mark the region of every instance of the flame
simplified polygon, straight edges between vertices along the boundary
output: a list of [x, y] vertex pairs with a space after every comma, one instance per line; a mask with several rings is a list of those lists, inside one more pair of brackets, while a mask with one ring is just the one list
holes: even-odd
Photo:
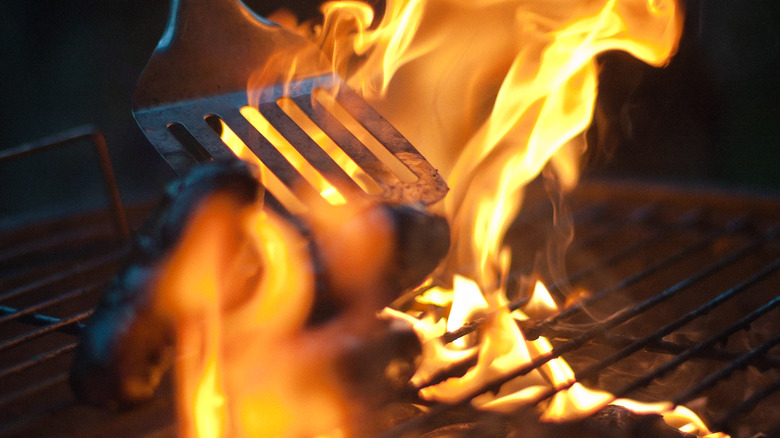
[[524, 312], [530, 316], [539, 319], [553, 314], [557, 312], [558, 307], [546, 287], [542, 282], [537, 280], [536, 282], [529, 301], [524, 308]]
[[[340, 205], [346, 203], [346, 200], [340, 192], [315, 169], [307, 161], [289, 141], [283, 136], [253, 107], [245, 106], [239, 111], [249, 123], [280, 151], [309, 184], [316, 188], [323, 198], [332, 205]], [[249, 149], [246, 145], [230, 128], [225, 122], [220, 119], [221, 132], [220, 136], [223, 141], [237, 157], [250, 162], [260, 167], [262, 180], [269, 190], [276, 195], [280, 195], [283, 200], [292, 197], [292, 191], [282, 183]], [[299, 203], [293, 205], [294, 211], [299, 214], [307, 209]]]
[[[369, 6], [355, 1], [328, 2], [322, 9], [325, 19], [313, 35], [328, 53], [336, 69], [416, 145], [445, 175], [452, 190], [441, 207], [452, 227], [452, 249], [437, 277], [454, 288], [434, 287], [416, 299], [418, 303], [450, 308], [449, 317], [441, 322], [432, 311], [416, 316], [388, 310], [384, 315], [410, 322], [424, 346], [421, 364], [411, 382], [418, 385], [456, 360], [476, 356], [477, 364], [464, 375], [419, 390], [422, 398], [455, 403], [492, 379], [510, 372], [553, 350], [546, 338], [527, 342], [513, 320], [540, 318], [557, 312], [557, 305], [541, 282], [537, 282], [525, 309], [508, 312], [503, 288], [509, 255], [502, 243], [507, 229], [521, 206], [523, 187], [548, 164], [564, 191], [578, 182], [578, 158], [586, 146], [583, 133], [591, 121], [596, 97], [598, 69], [595, 56], [606, 50], [623, 50], [652, 65], [664, 65], [676, 50], [683, 20], [673, 0], [572, 0], [560, 2], [497, 0], [470, 2], [447, 0], [390, 0], [378, 24]], [[475, 406], [507, 412], [526, 402], [549, 385], [563, 389], [551, 399], [541, 416], [548, 420], [574, 419], [594, 412], [614, 400], [610, 394], [583, 387], [563, 359], [555, 358], [528, 374], [503, 385], [498, 394], [484, 394], [472, 400]], [[440, 337], [445, 327], [451, 333], [472, 319], [476, 313], [484, 316], [476, 346], [463, 339], [444, 345]], [[695, 430], [698, 435], [709, 433], [699, 419], [690, 420], [680, 430]]]
[[566, 188], [577, 181], [577, 160], [585, 145], [582, 133], [591, 121], [597, 85], [596, 54], [609, 50], [624, 50], [653, 65], [664, 65], [675, 50], [683, 22], [673, 0], [569, 0], [552, 4], [542, 1], [493, 0], [474, 2], [447, 0], [389, 1], [378, 25], [369, 6], [355, 1], [328, 2], [322, 9], [325, 19], [314, 35], [332, 60], [335, 69], [389, 120], [401, 130], [446, 177], [451, 189], [443, 207], [453, 226], [453, 247], [447, 265], [447, 274], [458, 273], [474, 279], [483, 287], [496, 284], [496, 265], [506, 228], [519, 209], [523, 186], [537, 175], [549, 160]]
[[269, 191], [290, 211], [295, 214], [304, 214], [308, 209], [278, 177], [263, 163], [258, 158], [234, 132], [225, 122], [220, 119], [220, 137], [223, 142], [238, 158], [251, 163], [258, 167], [260, 172], [260, 178], [265, 188]]
[[[347, 414], [345, 399], [332, 367], [332, 357], [336, 352], [323, 350], [320, 339], [312, 340], [303, 329], [313, 298], [313, 274], [307, 248], [308, 242], [284, 219], [255, 205], [243, 206], [229, 196], [217, 193], [206, 199], [193, 215], [179, 245], [167, 260], [155, 296], [155, 309], [169, 317], [176, 328], [177, 361], [176, 377], [181, 425], [181, 436], [203, 438], [230, 436], [242, 437], [311, 436], [340, 430]], [[307, 422], [297, 420], [303, 414]]]
[[[405, 313], [388, 307], [380, 315], [410, 324], [422, 343], [422, 354], [411, 383], [421, 387], [420, 397], [453, 404], [497, 378], [508, 374], [540, 357], [551, 356], [552, 346], [545, 337], [528, 342], [515, 321], [542, 318], [557, 311], [557, 304], [541, 282], [537, 282], [526, 307], [509, 312], [505, 286], [511, 252], [502, 245], [508, 226], [521, 207], [524, 186], [548, 165], [565, 191], [577, 184], [579, 156], [585, 148], [584, 133], [592, 118], [597, 86], [597, 54], [620, 49], [652, 65], [664, 65], [676, 50], [683, 19], [674, 0], [564, 0], [560, 2], [507, 0], [387, 0], [383, 17], [376, 17], [370, 5], [357, 1], [332, 1], [324, 4], [322, 25], [299, 24], [288, 14], [279, 14], [284, 24], [313, 39], [342, 77], [406, 136], [445, 176], [452, 190], [437, 209], [449, 218], [453, 245], [430, 288], [414, 300], [428, 310]], [[180, 363], [178, 377], [181, 397], [194, 403], [182, 409], [182, 419], [198, 418], [191, 436], [294, 436], [349, 435], [346, 407], [326, 354], [299, 336], [302, 319], [312, 302], [310, 262], [300, 251], [303, 239], [269, 211], [222, 218], [222, 222], [239, 224], [265, 270], [242, 306], [226, 308], [223, 295], [232, 293], [219, 283], [213, 266], [197, 270], [197, 278], [174, 275], [181, 265], [200, 266], [185, 251], [187, 239], [173, 257], [162, 287], [164, 305], [180, 322]], [[509, 413], [550, 388], [562, 389], [541, 408], [541, 419], [552, 421], [582, 418], [610, 403], [663, 413], [668, 422], [687, 432], [714, 437], [690, 410], [665, 404], [650, 406], [622, 400], [580, 384], [565, 360], [555, 357], [539, 368], [502, 385], [498, 393], [486, 393], [470, 400], [475, 407]], [[356, 233], [343, 233], [353, 216], [302, 203], [296, 211], [311, 221], [321, 241], [343, 238], [344, 247], [330, 243], [339, 286], [356, 291], [372, 288], [370, 271], [383, 262], [387, 241], [360, 238], [375, 222], [362, 222]], [[242, 107], [241, 114], [274, 144], [331, 206], [347, 207], [351, 202], [306, 162], [254, 107]], [[236, 155], [260, 165], [264, 184], [276, 196], [286, 190], [223, 122], [221, 137]], [[282, 53], [249, 80], [249, 102], [257, 102], [256, 91], [279, 79], [274, 69], [287, 55]], [[431, 377], [450, 366], [469, 360], [477, 362], [463, 375], [428, 386]], [[446, 344], [441, 336], [479, 320], [478, 332]], [[338, 156], [338, 149], [323, 133], [303, 128], [320, 146]], [[224, 265], [225, 249], [206, 242], [212, 265]], [[342, 158], [333, 159], [360, 183], [359, 167]], [[292, 55], [289, 79], [308, 63]], [[284, 97], [277, 104], [292, 117], [299, 111]], [[315, 93], [319, 103], [333, 110], [336, 105]], [[317, 376], [316, 385], [299, 386]], [[373, 306], [356, 306], [364, 313]], [[359, 260], [375, 263], [364, 268]]]
[[[423, 399], [455, 404], [498, 377], [507, 375], [540, 357], [552, 354], [552, 345], [544, 336], [532, 341], [526, 340], [514, 320], [527, 320], [531, 318], [526, 312], [532, 313], [542, 307], [546, 312], [558, 310], [542, 282], [535, 283], [532, 297], [524, 308], [509, 312], [502, 294], [495, 294], [496, 306], [486, 308], [483, 303], [493, 301], [484, 297], [475, 299], [474, 294], [482, 295], [472, 280], [460, 279], [453, 288], [464, 287], [466, 292], [433, 288], [421, 296], [419, 301], [436, 306], [467, 307], [458, 313], [468, 312], [468, 306], [472, 305], [471, 312], [487, 312], [487, 319], [479, 327], [480, 343], [467, 348], [455, 343], [445, 344], [441, 338], [447, 328], [450, 332], [462, 326], [453, 327], [449, 319], [436, 320], [434, 310], [418, 316], [389, 309], [383, 311], [382, 316], [408, 322], [423, 345], [421, 363], [410, 382], [423, 388], [418, 392]], [[577, 381], [574, 373], [563, 358], [553, 358], [543, 365], [502, 385], [497, 394], [486, 393], [470, 399], [473, 406], [510, 415], [518, 409], [534, 402], [536, 397], [550, 387], [559, 389], [539, 413], [541, 421], [566, 421], [580, 419], [592, 414], [610, 404], [621, 406], [637, 413], [660, 413], [668, 425], [695, 436], [711, 438], [728, 438], [727, 434], [711, 432], [696, 414], [684, 406], [673, 406], [670, 402], [644, 403], [627, 399], [617, 399], [608, 392], [591, 389]], [[431, 377], [445, 370], [453, 364], [477, 357], [476, 364], [460, 377], [454, 377], [433, 385], [426, 385]], [[465, 324], [469, 318], [457, 318]]]

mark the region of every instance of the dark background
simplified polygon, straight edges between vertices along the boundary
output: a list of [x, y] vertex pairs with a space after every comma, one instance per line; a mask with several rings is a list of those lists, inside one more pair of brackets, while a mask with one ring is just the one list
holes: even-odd
[[[754, 192], [780, 193], [780, 5], [776, 0], [690, 0], [686, 2], [686, 24], [680, 51], [667, 69], [652, 69], [619, 52], [601, 57], [603, 72], [595, 125], [589, 132], [591, 146], [585, 172], [597, 176], [614, 176], [689, 184], [745, 188]], [[163, 0], [34, 0], [5, 2], [0, 15], [0, 121], [0, 151], [83, 124], [95, 124], [105, 134], [125, 202], [154, 198], [173, 174], [142, 135], [132, 117], [130, 99], [137, 80], [165, 25], [169, 4]], [[0, 219], [44, 193], [67, 188], [73, 193], [55, 196], [69, 206], [101, 197], [100, 183], [91, 176], [89, 158], [82, 159], [78, 151], [53, 154], [52, 165], [36, 167], [7, 161], [0, 168]], [[263, 15], [284, 4], [302, 16], [315, 16], [317, 0], [286, 1], [245, 1]], [[16, 185], [29, 179], [35, 182], [19, 190]]]

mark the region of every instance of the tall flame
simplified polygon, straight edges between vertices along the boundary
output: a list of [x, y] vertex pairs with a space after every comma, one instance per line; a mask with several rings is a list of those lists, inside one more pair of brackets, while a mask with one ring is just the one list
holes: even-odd
[[[449, 218], [453, 244], [432, 288], [416, 300], [431, 307], [449, 308], [448, 320], [433, 312], [409, 314], [387, 308], [384, 316], [410, 323], [422, 343], [421, 361], [411, 382], [422, 387], [420, 397], [447, 402], [457, 402], [491, 381], [552, 352], [552, 345], [545, 338], [527, 341], [515, 322], [557, 312], [555, 302], [540, 282], [526, 308], [509, 312], [504, 284], [511, 256], [502, 241], [522, 202], [523, 187], [549, 164], [564, 190], [574, 186], [578, 178], [578, 157], [585, 148], [584, 133], [592, 118], [597, 88], [597, 54], [610, 50], [623, 50], [652, 65], [664, 65], [676, 50], [683, 19], [674, 0], [387, 0], [383, 16], [377, 20], [370, 5], [357, 1], [331, 1], [322, 6], [324, 21], [316, 27], [299, 26], [286, 16], [284, 22], [315, 40], [332, 61], [335, 70], [409, 139], [445, 175], [452, 192], [437, 208]], [[182, 369], [200, 377], [180, 385], [195, 405], [182, 417], [197, 416], [192, 436], [303, 436], [345, 433], [341, 392], [331, 387], [329, 364], [303, 346], [294, 334], [311, 302], [311, 277], [310, 264], [286, 244], [300, 249], [300, 236], [290, 235], [278, 219], [265, 212], [242, 223], [266, 266], [273, 265], [246, 308], [227, 315], [214, 292], [194, 300], [183, 297], [189, 280], [169, 280], [166, 290], [191, 304], [170, 310], [185, 322], [196, 317], [205, 322], [194, 334], [181, 335], [180, 349], [189, 346], [199, 354], [184, 356]], [[482, 394], [471, 401], [479, 408], [510, 412], [551, 387], [561, 390], [544, 406], [543, 419], [570, 419], [589, 414], [609, 403], [630, 403], [582, 386], [564, 360], [552, 357], [543, 366], [502, 385], [497, 394]], [[667, 414], [683, 430], [702, 435], [709, 433], [701, 422], [684, 410], [665, 405], [652, 407]], [[475, 358], [477, 364], [460, 377], [425, 386], [427, 379], [451, 364]], [[445, 344], [441, 336], [479, 318], [482, 322], [477, 336]], [[249, 356], [266, 356], [255, 364], [229, 357], [248, 334], [257, 334]], [[335, 227], [341, 220], [316, 211], [306, 213], [322, 226]], [[246, 147], [226, 129], [222, 139], [242, 158]], [[306, 177], [326, 198], [330, 188], [313, 173]], [[307, 372], [319, 376], [317, 387], [300, 388]], [[210, 335], [223, 340], [221, 345], [201, 341]], [[270, 85], [257, 82], [264, 72], [251, 79], [251, 87]], [[223, 314], [205, 310], [210, 305], [223, 308]], [[249, 389], [243, 379], [256, 372]], [[200, 272], [212, 284], [213, 271]], [[229, 374], [221, 360], [232, 361]], [[651, 407], [631, 404], [637, 412]], [[330, 204], [345, 204], [338, 195]], [[251, 107], [241, 111], [250, 120]], [[373, 243], [353, 244], [357, 247], [372, 247]], [[297, 420], [306, 415], [306, 426]]]
[[[228, 196], [217, 193], [206, 199], [193, 215], [179, 245], [167, 260], [158, 287], [155, 308], [170, 318], [176, 328], [177, 359], [176, 370], [181, 436], [203, 438], [230, 436], [252, 437], [311, 436], [336, 430], [346, 421], [342, 392], [335, 382], [331, 356], [336, 353], [319, 347], [323, 342], [303, 329], [313, 298], [313, 274], [306, 241], [292, 225], [272, 212], [263, 210], [256, 205], [245, 206]], [[307, 422], [298, 421], [298, 415], [306, 415]]]
[[389, 0], [380, 22], [372, 27], [373, 13], [367, 5], [352, 1], [329, 2], [322, 8], [326, 18], [317, 35], [320, 45], [329, 52], [335, 68], [395, 125], [445, 174], [451, 189], [443, 207], [453, 227], [453, 248], [447, 264], [447, 275], [458, 273], [474, 279], [483, 287], [496, 284], [496, 267], [506, 228], [519, 209], [524, 185], [538, 174], [549, 160], [565, 187], [571, 187], [577, 180], [577, 160], [585, 145], [582, 133], [591, 121], [597, 86], [596, 54], [610, 50], [624, 50], [653, 65], [664, 65], [675, 50], [683, 21], [674, 0], [567, 0], [559, 2], [506, 0], [461, 1], [455, 0]]

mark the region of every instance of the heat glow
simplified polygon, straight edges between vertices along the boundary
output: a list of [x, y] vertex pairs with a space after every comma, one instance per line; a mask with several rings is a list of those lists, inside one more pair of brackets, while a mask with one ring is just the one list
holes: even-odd
[[[434, 312], [405, 313], [387, 307], [382, 317], [409, 323], [422, 342], [422, 356], [411, 383], [422, 386], [419, 395], [425, 399], [451, 403], [470, 397], [487, 383], [551, 353], [552, 346], [546, 338], [526, 341], [516, 321], [547, 316], [557, 311], [557, 305], [542, 283], [537, 283], [526, 307], [510, 312], [504, 286], [511, 255], [502, 243], [507, 229], [521, 206], [524, 186], [549, 165], [564, 190], [576, 185], [580, 155], [585, 149], [584, 131], [591, 122], [597, 88], [597, 54], [620, 49], [650, 64], [662, 67], [675, 52], [683, 20], [674, 0], [388, 0], [380, 18], [369, 5], [358, 1], [336, 1], [323, 4], [324, 22], [312, 26], [280, 13], [279, 21], [314, 40], [332, 62], [335, 71], [404, 134], [445, 177], [452, 191], [436, 208], [450, 220], [452, 248], [426, 292], [415, 299], [419, 305], [448, 310], [447, 319]], [[197, 350], [197, 355], [182, 351], [179, 391], [193, 403], [182, 408], [182, 417], [199, 419], [184, 435], [201, 437], [240, 436], [343, 436], [346, 432], [342, 394], [332, 385], [327, 360], [297, 353], [296, 327], [281, 320], [299, 321], [312, 300], [307, 260], [299, 260], [299, 239], [270, 214], [262, 213], [252, 218], [254, 242], [266, 259], [263, 284], [242, 317], [217, 315], [205, 310], [220, 294], [210, 290], [193, 305], [204, 324], [180, 336], [180, 348]], [[690, 410], [665, 404], [647, 406], [583, 387], [562, 358], [552, 358], [541, 367], [504, 384], [497, 394], [485, 393], [471, 399], [474, 407], [510, 413], [550, 388], [564, 388], [539, 407], [542, 420], [578, 419], [614, 402], [639, 412], [662, 412], [669, 424], [699, 436], [713, 436]], [[475, 358], [477, 363], [462, 376], [433, 385], [423, 384], [434, 374], [452, 364]], [[240, 361], [234, 372], [229, 352], [248, 348], [271, 359], [252, 365]], [[304, 175], [333, 206], [346, 202], [316, 174]], [[441, 336], [478, 319], [479, 332], [445, 344]], [[256, 333], [259, 325], [264, 335], [250, 347], [239, 344], [225, 333]], [[258, 161], [226, 130], [222, 138], [238, 156]], [[321, 379], [318, 387], [301, 392], [301, 382], [309, 382], [311, 373]], [[260, 367], [265, 371], [245, 389], [241, 380]], [[255, 126], [263, 125], [248, 107], [241, 112]], [[220, 290], [217, 280], [204, 268], [205, 282]], [[320, 413], [316, 419], [308, 418], [314, 405]], [[172, 280], [173, 295], [184, 287]], [[275, 182], [263, 180], [273, 193]]]

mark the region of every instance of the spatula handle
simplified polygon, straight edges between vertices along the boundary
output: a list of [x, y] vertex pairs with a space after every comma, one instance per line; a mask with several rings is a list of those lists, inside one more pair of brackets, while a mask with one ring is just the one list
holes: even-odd
[[[247, 90], [250, 80], [257, 72], [264, 71], [274, 80], [288, 76], [295, 57], [300, 57], [295, 75], [315, 75], [321, 68], [319, 50], [305, 38], [255, 14], [238, 0], [171, 0], [168, 24], [161, 39], [144, 72], [136, 90], [134, 108], [147, 108], [164, 104]], [[258, 86], [274, 85], [270, 83]]]
[[214, 38], [221, 38], [223, 33], [238, 23], [242, 25], [251, 25], [270, 28], [279, 26], [249, 10], [240, 0], [171, 0], [169, 16], [165, 31], [158, 45], [158, 49], [167, 47], [175, 40], [191, 39], [193, 35], [208, 35]]

